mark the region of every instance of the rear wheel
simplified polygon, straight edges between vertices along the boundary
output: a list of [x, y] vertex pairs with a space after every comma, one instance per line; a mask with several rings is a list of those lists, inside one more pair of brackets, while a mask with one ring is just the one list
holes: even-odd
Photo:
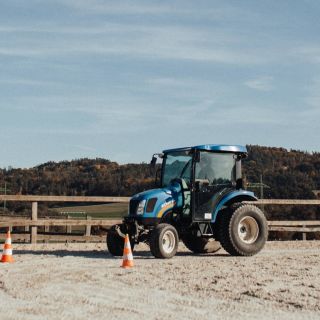
[[213, 253], [218, 251], [221, 247], [221, 246], [219, 242], [212, 239], [198, 237], [192, 234], [188, 234], [184, 236], [183, 236], [182, 240], [186, 247], [191, 251], [195, 253]]
[[219, 230], [219, 239], [224, 249], [232, 255], [241, 256], [250, 256], [259, 252], [263, 248], [268, 237], [268, 232], [267, 221], [262, 211], [257, 206], [244, 204], [223, 211], [220, 219]]
[[176, 254], [178, 247], [179, 239], [177, 231], [171, 224], [161, 223], [155, 227], [155, 229], [151, 232], [150, 239], [150, 249], [152, 254], [157, 258], [172, 258]]
[[[110, 229], [107, 234], [106, 241], [108, 250], [112, 255], [117, 256], [122, 256], [123, 254], [124, 242], [124, 238], [120, 237], [117, 231], [116, 230], [116, 225], [115, 225], [110, 228]], [[121, 232], [125, 233], [125, 229], [123, 225], [120, 225], [120, 228]], [[130, 241], [132, 252], [134, 247], [134, 242]]]

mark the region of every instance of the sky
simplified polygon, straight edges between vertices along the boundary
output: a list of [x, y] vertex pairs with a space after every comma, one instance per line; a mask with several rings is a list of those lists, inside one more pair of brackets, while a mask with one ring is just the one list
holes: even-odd
[[152, 154], [170, 148], [204, 144], [254, 144], [320, 152], [320, 0], [218, 1], [212, 0], [186, 1], [171, 1], [29, 0], [3, 0], [0, 5], [0, 169], [10, 166], [28, 168], [45, 162], [99, 157], [122, 163], [150, 162]]

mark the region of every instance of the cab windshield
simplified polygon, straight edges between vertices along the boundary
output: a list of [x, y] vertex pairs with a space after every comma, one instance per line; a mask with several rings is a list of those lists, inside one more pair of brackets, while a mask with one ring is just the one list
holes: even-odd
[[163, 164], [162, 179], [162, 187], [165, 187], [169, 185], [171, 180], [177, 178], [181, 178], [185, 180], [189, 184], [191, 180], [192, 166], [192, 154], [189, 149], [188, 151], [181, 151], [169, 153], [166, 154], [164, 160]]

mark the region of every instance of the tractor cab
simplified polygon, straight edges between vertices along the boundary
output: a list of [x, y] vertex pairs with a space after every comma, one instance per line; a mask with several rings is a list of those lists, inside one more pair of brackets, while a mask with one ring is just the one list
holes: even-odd
[[184, 202], [182, 212], [184, 218], [188, 218], [194, 222], [211, 221], [213, 217], [214, 210], [223, 196], [234, 190], [242, 189], [241, 159], [246, 156], [246, 152], [245, 148], [238, 146], [205, 145], [188, 148], [175, 149], [167, 150], [161, 155], [163, 159], [161, 177], [161, 188], [168, 188], [173, 183], [180, 183]]

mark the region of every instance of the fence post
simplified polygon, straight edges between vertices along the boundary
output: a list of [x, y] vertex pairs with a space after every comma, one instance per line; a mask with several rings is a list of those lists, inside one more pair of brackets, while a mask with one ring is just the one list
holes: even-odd
[[[32, 209], [31, 220], [33, 221], [37, 221], [38, 217], [38, 202], [32, 202]], [[37, 226], [32, 226], [31, 229], [31, 244], [36, 244], [37, 242]]]
[[[302, 239], [303, 241], [307, 240], [306, 233], [307, 232], [303, 232], [302, 235]], [[307, 225], [303, 225], [303, 228], [307, 227], [305, 226]]]
[[[72, 226], [71, 225], [67, 225], [67, 232], [68, 234], [72, 233]], [[70, 220], [68, 219], [73, 218], [71, 216], [67, 215], [67, 219]]]
[[[50, 226], [49, 225], [45, 225], [44, 228], [44, 233], [46, 234], [50, 232]], [[45, 238], [43, 242], [46, 243], [51, 242], [49, 241], [46, 239]], [[50, 218], [46, 217], [46, 221], [47, 220]]]
[[[86, 225], [86, 234], [84, 235], [89, 236], [91, 235], [91, 225]], [[89, 220], [93, 219], [92, 218], [91, 216], [86, 215], [86, 219]]]

